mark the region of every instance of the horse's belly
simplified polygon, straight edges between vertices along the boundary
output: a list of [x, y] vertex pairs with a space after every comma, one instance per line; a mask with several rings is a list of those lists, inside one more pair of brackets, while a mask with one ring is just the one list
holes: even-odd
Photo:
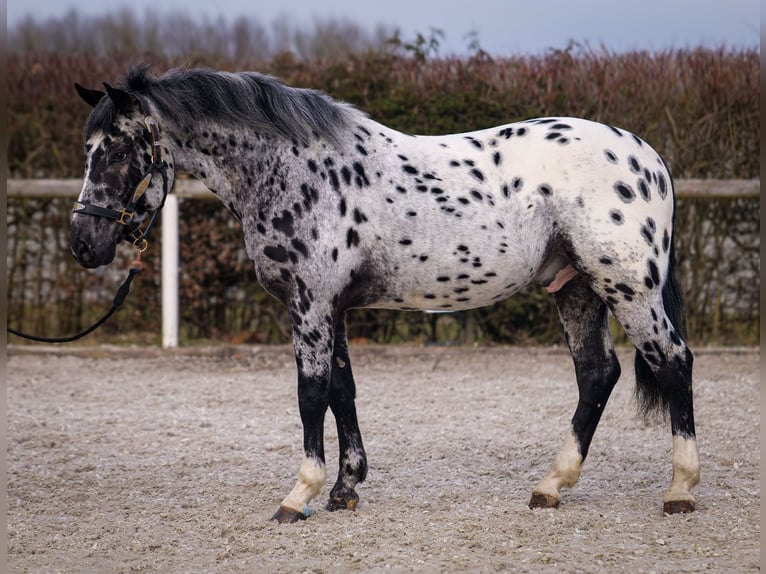
[[391, 298], [385, 298], [367, 306], [368, 308], [389, 309], [448, 313], [478, 308], [494, 304], [507, 298], [519, 289], [512, 288], [504, 292], [478, 293], [473, 293], [471, 297], [449, 297], [436, 293], [426, 292], [409, 294], [403, 297]]
[[445, 218], [439, 214], [432, 216], [424, 209], [416, 207], [420, 218], [418, 231], [402, 232], [410, 222], [392, 221], [387, 227], [379, 226], [367, 237], [372, 248], [368, 252], [378, 285], [376, 301], [367, 303], [371, 307], [449, 312], [478, 308], [502, 301], [535, 281], [540, 281], [540, 271], [549, 255], [552, 226], [544, 206], [537, 210], [525, 210], [520, 214], [510, 208], [465, 210], [465, 217], [458, 219]]
[[419, 265], [398, 265], [394, 272], [386, 277], [387, 286], [382, 296], [368, 307], [380, 308], [448, 312], [472, 309], [494, 304], [509, 297], [534, 281], [538, 266], [522, 260], [518, 255], [506, 253], [495, 256], [479, 256], [469, 252], [461, 254], [456, 263], [452, 260], [440, 260], [432, 256], [425, 261], [418, 260]]

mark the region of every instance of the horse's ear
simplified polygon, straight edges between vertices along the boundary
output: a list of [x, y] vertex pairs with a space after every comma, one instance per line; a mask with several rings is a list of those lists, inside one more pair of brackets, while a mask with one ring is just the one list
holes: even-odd
[[84, 87], [77, 83], [74, 84], [76, 90], [82, 99], [92, 107], [96, 106], [102, 98], [106, 96], [105, 93], [98, 90], [91, 90]]
[[107, 95], [114, 103], [117, 109], [124, 112], [128, 112], [136, 108], [137, 102], [136, 98], [126, 91], [113, 87], [106, 83], [104, 83]]

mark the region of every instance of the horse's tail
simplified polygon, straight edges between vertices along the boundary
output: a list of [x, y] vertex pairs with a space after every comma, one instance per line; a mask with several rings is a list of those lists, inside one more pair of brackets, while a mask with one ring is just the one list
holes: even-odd
[[[650, 366], [639, 351], [635, 357], [636, 395], [639, 413], [645, 416], [655, 413], [665, 416], [669, 411], [669, 389], [663, 387], [656, 378]], [[680, 288], [676, 271], [676, 261], [673, 236], [671, 242], [665, 283], [662, 289], [662, 299], [665, 312], [675, 331], [685, 344], [687, 339], [687, 331], [684, 299]]]

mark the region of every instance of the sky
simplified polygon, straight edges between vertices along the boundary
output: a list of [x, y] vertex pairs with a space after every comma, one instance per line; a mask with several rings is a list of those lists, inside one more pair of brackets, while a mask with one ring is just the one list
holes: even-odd
[[24, 17], [31, 15], [42, 20], [63, 15], [73, 7], [81, 14], [99, 14], [130, 5], [138, 16], [149, 10], [163, 14], [179, 11], [201, 18], [218, 18], [233, 19], [239, 15], [256, 16], [265, 26], [283, 16], [298, 27], [308, 26], [316, 19], [346, 19], [372, 30], [379, 24], [400, 29], [403, 40], [412, 40], [418, 32], [428, 35], [432, 27], [442, 30], [445, 36], [441, 43], [440, 55], [461, 54], [471, 41], [465, 37], [471, 32], [476, 33], [482, 49], [493, 55], [501, 56], [544, 52], [552, 48], [564, 48], [571, 39], [598, 49], [602, 46], [617, 52], [633, 50], [659, 50], [702, 46], [715, 47], [751, 48], [760, 46], [760, 0], [642, 0], [638, 2], [623, 0], [263, 0], [132, 0], [122, 3], [64, 0], [7, 0], [7, 26], [11, 28]]

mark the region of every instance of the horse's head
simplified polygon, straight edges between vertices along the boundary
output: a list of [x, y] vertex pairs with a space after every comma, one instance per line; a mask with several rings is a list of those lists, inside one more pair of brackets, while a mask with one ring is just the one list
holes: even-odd
[[94, 268], [110, 263], [114, 258], [117, 244], [124, 239], [132, 242], [140, 249], [145, 248], [146, 243], [141, 226], [145, 221], [151, 226], [172, 184], [173, 176], [173, 163], [167, 147], [161, 145], [158, 125], [149, 114], [148, 106], [143, 97], [105, 84], [106, 93], [74, 84], [81, 98], [93, 107], [84, 131], [86, 156], [84, 185], [73, 211], [71, 237], [71, 250], [76, 260], [85, 267]]

